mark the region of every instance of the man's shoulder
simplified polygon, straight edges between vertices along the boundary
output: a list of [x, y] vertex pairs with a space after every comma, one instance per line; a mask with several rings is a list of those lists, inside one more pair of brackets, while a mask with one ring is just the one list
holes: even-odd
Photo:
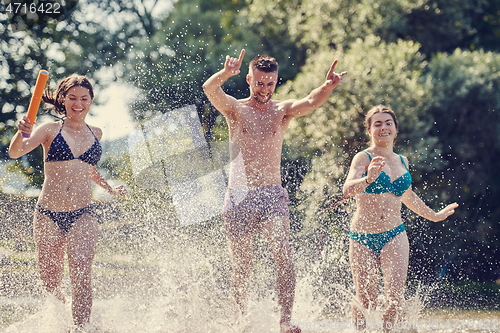
[[276, 104], [278, 108], [285, 110], [285, 111], [291, 107], [296, 100], [297, 99], [287, 99], [283, 100], [275, 101]]

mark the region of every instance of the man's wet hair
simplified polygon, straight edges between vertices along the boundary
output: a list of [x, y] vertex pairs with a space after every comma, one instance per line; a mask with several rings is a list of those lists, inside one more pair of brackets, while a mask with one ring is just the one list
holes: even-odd
[[277, 72], [278, 70], [278, 63], [275, 58], [267, 55], [259, 55], [250, 61], [250, 69], [257, 69], [261, 71], [269, 73], [272, 72]]

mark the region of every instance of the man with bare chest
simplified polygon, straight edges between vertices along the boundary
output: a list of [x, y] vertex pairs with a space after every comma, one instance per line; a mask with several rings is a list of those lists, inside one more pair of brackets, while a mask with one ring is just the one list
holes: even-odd
[[236, 302], [240, 308], [242, 314], [246, 314], [248, 284], [252, 268], [252, 242], [256, 233], [262, 232], [268, 241], [271, 248], [276, 268], [276, 281], [278, 301], [281, 308], [280, 332], [300, 333], [300, 329], [290, 324], [295, 288], [295, 273], [289, 244], [290, 226], [287, 191], [281, 186], [280, 168], [282, 145], [286, 129], [293, 118], [309, 114], [326, 102], [334, 88], [341, 82], [346, 72], [338, 74], [334, 72], [337, 61], [333, 62], [322, 85], [315, 89], [305, 98], [276, 101], [272, 99], [278, 80], [278, 62], [270, 56], [257, 56], [250, 62], [248, 74], [246, 78], [250, 91], [250, 97], [238, 100], [222, 91], [222, 85], [231, 77], [239, 74], [245, 52], [243, 49], [237, 59], [227, 56], [223, 69], [212, 76], [203, 84], [203, 88], [212, 105], [225, 116], [229, 128], [231, 161], [228, 187], [223, 213], [232, 259], [231, 291]]

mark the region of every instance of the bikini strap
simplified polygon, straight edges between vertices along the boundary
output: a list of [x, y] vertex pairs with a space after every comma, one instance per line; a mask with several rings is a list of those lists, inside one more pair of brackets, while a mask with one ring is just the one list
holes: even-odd
[[61, 133], [64, 123], [64, 119], [61, 119], [61, 125], [59, 131], [59, 133]]
[[[96, 140], [98, 141], [98, 140], [95, 134], [92, 130], [90, 126], [87, 123], [86, 125]], [[61, 126], [59, 132], [60, 133], [61, 133], [64, 123], [64, 119], [61, 119]]]
[[93, 135], [96, 140], [97, 140], [97, 137], [96, 136], [89, 125], [87, 124], [86, 124], [89, 129]]
[[363, 152], [367, 154], [369, 156], [370, 162], [372, 159], [372, 157], [370, 153], [365, 150]]
[[403, 155], [398, 154], [398, 155], [400, 158], [402, 162], [402, 163], [407, 170], [408, 172], [409, 170], [409, 169], [406, 164], [403, 157], [401, 156]]

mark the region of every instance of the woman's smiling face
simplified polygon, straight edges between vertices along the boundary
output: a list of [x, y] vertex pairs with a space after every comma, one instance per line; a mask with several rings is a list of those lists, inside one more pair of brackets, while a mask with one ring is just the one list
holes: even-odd
[[371, 125], [368, 132], [370, 136], [372, 143], [382, 142], [393, 142], [397, 134], [397, 130], [394, 119], [391, 114], [387, 113], [380, 112], [373, 115], [371, 122]]
[[89, 111], [92, 103], [91, 95], [88, 89], [82, 86], [75, 86], [69, 89], [64, 99], [64, 103], [66, 111], [66, 116], [69, 118], [85, 118]]

